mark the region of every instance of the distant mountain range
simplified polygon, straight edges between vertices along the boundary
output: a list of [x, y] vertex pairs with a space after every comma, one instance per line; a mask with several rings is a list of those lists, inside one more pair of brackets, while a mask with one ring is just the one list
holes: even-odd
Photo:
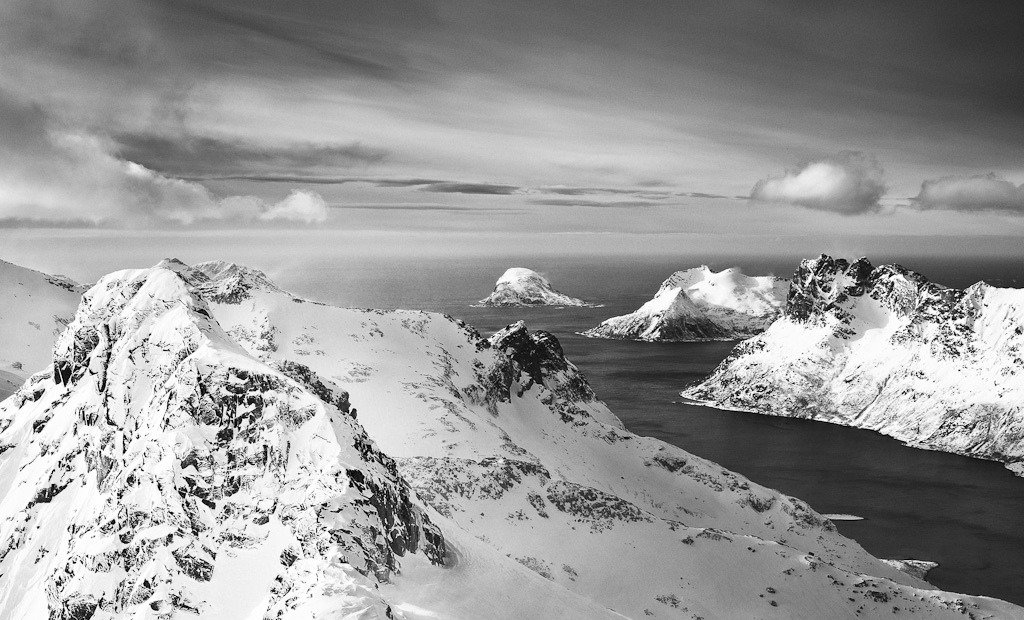
[[[435, 313], [337, 308], [293, 296], [253, 269], [227, 263], [188, 265], [169, 259], [152, 268], [113, 272], [92, 286], [56, 343], [40, 332], [36, 351], [53, 352], [0, 407], [0, 618], [166, 618], [597, 618], [876, 617], [895, 614], [925, 618], [1020, 617], [1024, 609], [1000, 601], [933, 590], [902, 563], [877, 560], [800, 500], [772, 491], [678, 448], [628, 432], [595, 394], [552, 335], [514, 324], [487, 339], [456, 319]], [[4, 333], [26, 327], [5, 317], [27, 317], [35, 301], [3, 287]], [[0, 356], [10, 360], [9, 339], [1, 340]]]

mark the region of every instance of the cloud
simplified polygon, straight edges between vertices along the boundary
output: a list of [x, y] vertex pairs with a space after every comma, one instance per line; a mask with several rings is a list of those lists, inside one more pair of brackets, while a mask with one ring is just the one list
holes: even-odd
[[385, 204], [347, 204], [329, 205], [330, 208], [348, 210], [393, 211], [430, 211], [460, 213], [474, 213], [478, 212], [497, 213], [523, 213], [523, 209], [489, 206], [485, 207], [431, 204]]
[[294, 190], [284, 199], [259, 215], [259, 219], [266, 221], [281, 220], [294, 221], [308, 223], [322, 223], [328, 219], [328, 211], [325, 202], [319, 194], [298, 190]]
[[423, 191], [441, 193], [475, 194], [488, 195], [509, 195], [518, 193], [522, 190], [518, 186], [483, 183], [438, 182], [425, 185], [420, 189]]
[[662, 206], [666, 204], [659, 202], [642, 200], [620, 201], [602, 201], [578, 199], [543, 199], [531, 201], [531, 204], [546, 206], [573, 207], [614, 208], [630, 208], [643, 207]]
[[719, 199], [727, 199], [730, 197], [724, 195], [716, 194], [701, 192], [690, 192], [685, 194], [686, 196], [694, 198]]
[[912, 206], [922, 209], [969, 211], [1004, 210], [1024, 213], [1024, 185], [1017, 186], [994, 173], [984, 175], [968, 176], [951, 176], [923, 181], [919, 195], [911, 199]]
[[770, 177], [757, 182], [751, 192], [751, 198], [759, 201], [799, 205], [809, 208], [849, 214], [861, 213], [877, 209], [879, 201], [886, 189], [883, 170], [875, 159], [860, 152], [844, 151], [835, 156], [806, 163], [780, 177]]
[[43, 108], [34, 103], [21, 101], [0, 90], [0, 223], [6, 226], [24, 226], [29, 221], [61, 226], [73, 223], [90, 223], [94, 225], [147, 225], [157, 223], [185, 225], [206, 220], [242, 221], [270, 220], [323, 221], [310, 193], [297, 198], [294, 194], [280, 203], [270, 206], [260, 199], [252, 196], [215, 197], [205, 186], [195, 182], [163, 175], [140, 164], [117, 157], [110, 143], [104, 139], [65, 126], [51, 118]]
[[243, 140], [203, 136], [172, 137], [147, 134], [122, 134], [115, 137], [118, 156], [164, 173], [179, 176], [219, 176], [241, 174], [256, 176], [262, 172], [281, 176], [288, 172], [324, 169], [348, 168], [383, 163], [389, 154], [382, 149], [372, 148], [357, 142], [345, 144], [314, 144], [262, 145]]

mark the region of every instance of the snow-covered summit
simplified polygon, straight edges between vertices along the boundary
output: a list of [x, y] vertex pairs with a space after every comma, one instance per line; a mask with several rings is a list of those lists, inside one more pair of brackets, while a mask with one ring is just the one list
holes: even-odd
[[743, 274], [737, 267], [715, 272], [705, 265], [698, 267], [676, 272], [663, 282], [654, 298], [632, 313], [607, 319], [602, 324], [583, 333], [591, 337], [632, 339], [650, 341], [736, 340], [746, 338], [762, 331], [782, 313], [789, 283], [771, 276], [750, 277]]
[[0, 406], [0, 490], [0, 539], [8, 540], [0, 556], [0, 618], [167, 617], [196, 613], [209, 617], [228, 617], [259, 610], [260, 617], [373, 611], [383, 617], [390, 607], [376, 590], [399, 570], [399, 556], [422, 554], [429, 563], [444, 564], [447, 551], [442, 534], [412, 503], [412, 493], [390, 458], [380, 452], [354, 419], [301, 382], [247, 354], [220, 329], [205, 303], [175, 271], [163, 267], [112, 273], [87, 292], [75, 318], [56, 343], [52, 371], [38, 374]]
[[274, 287], [249, 289], [247, 297], [204, 297], [204, 280], [196, 269], [170, 265], [110, 274], [89, 291], [46, 367], [0, 405], [0, 617], [215, 618], [593, 618], [874, 617], [898, 613], [925, 618], [1020, 616], [1024, 610], [996, 600], [937, 591], [919, 579], [870, 555], [803, 502], [766, 488], [666, 443], [631, 434], [595, 395], [553, 336], [514, 324], [487, 339], [452, 317], [425, 312], [357, 310], [304, 302]]
[[544, 276], [530, 269], [516, 267], [507, 269], [497, 281], [494, 290], [489, 296], [477, 303], [484, 306], [592, 306], [588, 302], [568, 296], [554, 289], [549, 281]]
[[810, 418], [874, 429], [916, 446], [1002, 461], [1019, 473], [1024, 463], [1024, 290], [993, 287], [982, 282], [962, 290], [936, 285], [924, 276], [899, 265], [872, 266], [866, 258], [850, 261], [824, 256], [802, 262], [792, 280], [785, 315], [762, 334], [740, 344], [706, 381], [683, 392], [684, 396], [722, 406], [752, 410], [771, 414]]

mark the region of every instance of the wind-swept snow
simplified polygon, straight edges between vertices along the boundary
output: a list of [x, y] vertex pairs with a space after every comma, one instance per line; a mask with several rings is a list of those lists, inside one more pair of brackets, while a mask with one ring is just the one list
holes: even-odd
[[745, 275], [736, 267], [713, 273], [707, 265], [673, 273], [660, 287], [654, 298], [632, 313], [608, 319], [596, 327], [582, 333], [586, 336], [604, 338], [618, 338], [651, 341], [739, 340], [761, 332], [782, 313], [789, 283], [770, 276], [751, 277]]
[[707, 380], [682, 392], [682, 396], [719, 406], [777, 415], [809, 418], [876, 430], [915, 446], [1001, 461], [1019, 474], [1024, 466], [1024, 290], [991, 287], [982, 281], [962, 291], [941, 286], [897, 264], [874, 268], [865, 258], [852, 263], [825, 256], [802, 262], [793, 280], [785, 314], [762, 334], [740, 344]]
[[423, 618], [804, 617], [852, 618], [902, 614], [925, 618], [1024, 617], [1024, 610], [996, 600], [941, 592], [864, 551], [801, 501], [780, 494], [670, 445], [630, 433], [596, 396], [553, 336], [515, 324], [487, 339], [450, 317], [433, 313], [342, 309], [292, 297], [253, 269], [166, 262], [154, 269], [112, 273], [90, 290], [71, 325], [59, 340], [53, 361], [0, 407], [0, 617], [87, 617], [97, 608], [107, 617], [201, 616]]
[[592, 306], [593, 304], [564, 294], [554, 289], [549, 281], [542, 275], [532, 270], [524, 268], [510, 268], [497, 280], [494, 290], [488, 297], [477, 303], [482, 306]]
[[0, 260], [0, 363], [0, 400], [10, 394], [31, 374], [49, 363], [53, 342], [71, 319], [86, 288], [64, 277], [45, 274]]

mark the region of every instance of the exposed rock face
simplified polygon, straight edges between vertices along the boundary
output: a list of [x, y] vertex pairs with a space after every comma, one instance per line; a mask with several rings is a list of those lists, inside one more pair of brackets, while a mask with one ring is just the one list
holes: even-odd
[[588, 306], [593, 305], [585, 301], [568, 296], [554, 289], [549, 281], [545, 277], [534, 271], [524, 268], [510, 268], [497, 280], [493, 293], [478, 303], [483, 306]]
[[875, 268], [864, 258], [851, 262], [824, 256], [802, 262], [792, 280], [785, 316], [761, 335], [740, 344], [706, 381], [683, 392], [684, 396], [718, 405], [777, 415], [805, 417], [878, 430], [915, 446], [1002, 461], [1019, 473], [1024, 459], [1024, 290], [995, 288], [981, 282], [961, 291], [929, 282], [924, 276], [895, 264]]
[[771, 276], [750, 277], [733, 268], [714, 273], [706, 266], [675, 272], [664, 282], [653, 299], [631, 314], [609, 318], [598, 326], [582, 333], [587, 337], [616, 338], [649, 341], [670, 341], [735, 340], [746, 338], [761, 332], [780, 315], [785, 305], [788, 283]]
[[[0, 575], [17, 589], [3, 589], [1, 617], [29, 617], [31, 609], [49, 608], [51, 617], [141, 616], [199, 612], [215, 615], [222, 604], [261, 605], [267, 617], [325, 606], [340, 613], [376, 606], [382, 615], [389, 606], [374, 590], [399, 570], [398, 558], [416, 552], [441, 565], [447, 555], [442, 534], [415, 505], [393, 459], [381, 453], [357, 423], [303, 384], [254, 359], [227, 338], [202, 301], [173, 270], [155, 269], [116, 273], [101, 280], [86, 296], [78, 313], [55, 347], [52, 376], [41, 372], [0, 407], [0, 444], [10, 447], [0, 462]], [[257, 601], [219, 590], [232, 557], [247, 557], [267, 579]], [[314, 375], [306, 373], [306, 380], [321, 385]]]
[[941, 592], [865, 552], [804, 503], [766, 488], [670, 445], [630, 433], [594, 395], [553, 336], [513, 325], [487, 340], [459, 321], [435, 313], [339, 309], [294, 298], [244, 268], [204, 271], [168, 261], [155, 269], [113, 273], [90, 290], [46, 368], [0, 406], [0, 618], [173, 617], [376, 618], [856, 617], [893, 613], [928, 618], [1022, 614], [1024, 610], [995, 600]]

